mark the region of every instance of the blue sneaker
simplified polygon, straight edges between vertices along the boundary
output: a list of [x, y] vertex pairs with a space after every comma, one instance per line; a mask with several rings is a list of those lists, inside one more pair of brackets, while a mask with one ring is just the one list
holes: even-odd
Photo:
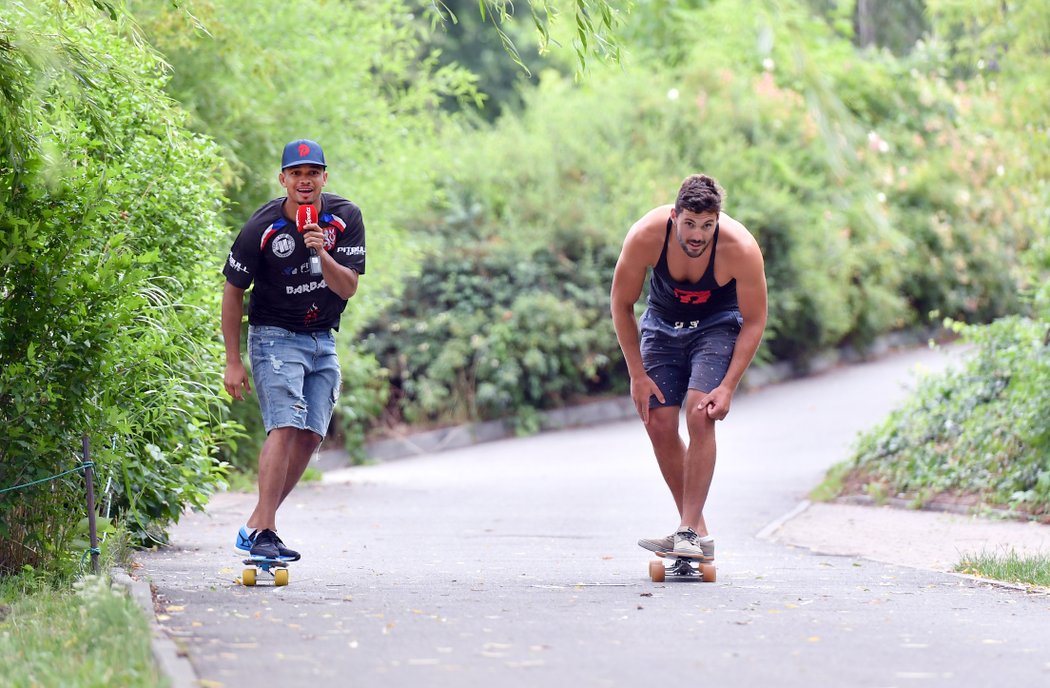
[[240, 552], [249, 553], [254, 543], [258, 531], [253, 530], [249, 532], [246, 526], [242, 526], [237, 535], [235, 545], [235, 549]]
[[257, 533], [250, 551], [250, 555], [252, 559], [277, 559], [279, 555], [277, 545], [278, 539], [275, 532], [269, 529], [265, 529]]
[[[235, 548], [239, 552], [250, 554], [256, 542], [259, 531], [255, 530], [249, 531], [246, 526], [242, 526], [239, 531], [236, 539]], [[299, 553], [285, 546], [282, 540], [273, 533], [276, 540], [277, 554], [277, 558], [290, 562], [297, 561], [302, 557]]]
[[282, 560], [290, 562], [297, 561], [301, 558], [299, 553], [286, 547], [282, 540], [275, 533], [278, 556]]

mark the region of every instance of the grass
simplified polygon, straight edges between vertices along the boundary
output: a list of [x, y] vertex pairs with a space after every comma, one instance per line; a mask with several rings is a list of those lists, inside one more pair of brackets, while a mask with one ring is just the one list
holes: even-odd
[[149, 624], [141, 609], [119, 586], [111, 587], [107, 578], [88, 576], [76, 582], [71, 589], [63, 589], [30, 570], [23, 574], [0, 580], [0, 682], [5, 686], [32, 688], [62, 687], [67, 688], [118, 686], [133, 688], [153, 688], [166, 685], [166, 681], [157, 670], [151, 654]]
[[846, 476], [851, 472], [852, 467], [852, 463], [847, 461], [836, 464], [828, 471], [823, 481], [812, 490], [809, 495], [810, 500], [814, 502], [825, 502], [832, 501], [842, 493], [844, 489], [845, 481]]
[[955, 566], [954, 571], [1006, 582], [1043, 587], [1050, 587], [1050, 555], [1021, 555], [1012, 549], [1008, 552], [998, 553], [985, 551], [973, 554], [964, 554], [962, 559]]

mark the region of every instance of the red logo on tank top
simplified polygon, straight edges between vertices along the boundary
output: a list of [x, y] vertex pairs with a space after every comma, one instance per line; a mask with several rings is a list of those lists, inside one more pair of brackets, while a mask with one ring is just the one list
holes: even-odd
[[674, 293], [681, 303], [686, 304], [702, 304], [708, 301], [711, 294], [711, 290], [699, 291], [700, 292], [687, 291], [675, 288]]

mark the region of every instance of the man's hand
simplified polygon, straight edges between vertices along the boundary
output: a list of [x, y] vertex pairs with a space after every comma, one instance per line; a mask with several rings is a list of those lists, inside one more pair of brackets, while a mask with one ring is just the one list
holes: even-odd
[[324, 242], [324, 235], [320, 226], [315, 223], [304, 225], [303, 232], [304, 243], [309, 249], [314, 249], [319, 256], [325, 251]]
[[631, 378], [631, 396], [641, 419], [644, 423], [648, 423], [649, 417], [649, 405], [650, 397], [655, 395], [658, 400], [661, 404], [665, 403], [665, 398], [660, 389], [648, 375], [644, 375], [636, 378]]
[[227, 393], [237, 400], [244, 400], [246, 394], [251, 394], [251, 388], [247, 373], [243, 363], [237, 361], [226, 366], [224, 377], [224, 385]]
[[705, 409], [709, 418], [716, 420], [722, 420], [728, 415], [732, 400], [733, 392], [726, 388], [719, 386], [707, 394], [702, 397], [698, 404], [698, 410], [704, 411]]

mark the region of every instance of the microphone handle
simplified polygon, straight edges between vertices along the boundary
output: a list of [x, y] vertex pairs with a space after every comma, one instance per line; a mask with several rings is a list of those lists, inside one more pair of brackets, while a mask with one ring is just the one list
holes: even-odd
[[322, 271], [319, 257], [315, 249], [309, 248], [310, 256], [308, 260], [310, 272], [311, 276], [322, 276]]

